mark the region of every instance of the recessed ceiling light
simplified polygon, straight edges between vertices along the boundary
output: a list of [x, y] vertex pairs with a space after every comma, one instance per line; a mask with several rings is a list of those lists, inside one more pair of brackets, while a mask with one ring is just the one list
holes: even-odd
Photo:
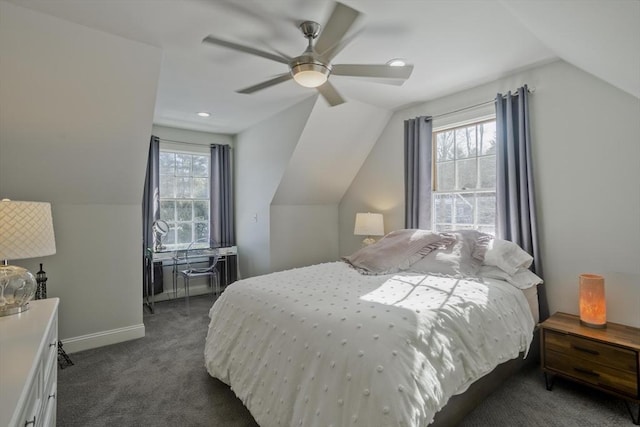
[[395, 58], [387, 62], [387, 63], [389, 66], [400, 67], [407, 65], [406, 64], [405, 60], [399, 58]]
[[198, 112], [197, 115], [201, 117], [210, 117], [211, 115], [211, 113], [207, 112]]

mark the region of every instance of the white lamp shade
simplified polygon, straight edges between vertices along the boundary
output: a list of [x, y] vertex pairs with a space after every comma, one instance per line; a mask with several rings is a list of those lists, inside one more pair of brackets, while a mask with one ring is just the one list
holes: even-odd
[[40, 257], [55, 254], [56, 250], [50, 203], [0, 200], [0, 260], [11, 260]]
[[355, 222], [354, 235], [371, 236], [380, 236], [384, 235], [383, 215], [378, 213], [357, 213]]

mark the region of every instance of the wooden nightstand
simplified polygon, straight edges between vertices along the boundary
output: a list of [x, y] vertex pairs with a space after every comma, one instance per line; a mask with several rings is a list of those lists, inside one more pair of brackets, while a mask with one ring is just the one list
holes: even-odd
[[[542, 335], [541, 358], [547, 389], [551, 391], [554, 376], [558, 375], [598, 389], [624, 399], [634, 424], [640, 425], [640, 329], [609, 322], [605, 329], [597, 329], [581, 326], [578, 316], [562, 313], [556, 313], [541, 324]], [[630, 402], [638, 405], [638, 416], [634, 415]]]

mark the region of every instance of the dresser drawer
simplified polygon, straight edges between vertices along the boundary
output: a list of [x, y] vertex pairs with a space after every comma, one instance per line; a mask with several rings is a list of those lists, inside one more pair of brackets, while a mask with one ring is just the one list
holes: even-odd
[[32, 383], [29, 385], [29, 389], [27, 393], [26, 403], [21, 412], [17, 420], [16, 427], [28, 426], [35, 427], [37, 421], [40, 414], [43, 390], [42, 374], [41, 367], [38, 368]]
[[0, 427], [24, 427], [55, 426], [55, 399], [49, 404], [49, 395], [55, 393], [57, 376], [57, 348], [49, 345], [55, 341], [57, 346], [57, 314], [59, 298], [29, 301], [29, 309], [21, 313], [0, 318]]
[[45, 386], [50, 383], [50, 376], [52, 372], [56, 373], [57, 363], [57, 349], [58, 341], [57, 318], [57, 312], [56, 314], [53, 323], [46, 338], [44, 351], [42, 357], [42, 369], [44, 373], [44, 382]]
[[587, 339], [567, 334], [560, 333], [549, 330], [544, 330], [544, 339], [545, 357], [548, 355], [547, 351], [554, 351], [562, 353], [571, 358], [577, 358], [584, 359], [590, 362], [601, 364], [637, 375], [637, 361], [638, 353], [633, 351]]
[[57, 390], [55, 382], [43, 398], [47, 400], [43, 403], [43, 411], [37, 424], [37, 427], [54, 427], [56, 424], [57, 402]]
[[545, 352], [545, 368], [567, 376], [575, 378], [588, 383], [594, 385], [634, 398], [638, 399], [638, 378], [636, 374], [632, 372], [615, 369], [608, 366], [592, 362], [586, 359], [576, 358], [569, 355], [549, 350]]

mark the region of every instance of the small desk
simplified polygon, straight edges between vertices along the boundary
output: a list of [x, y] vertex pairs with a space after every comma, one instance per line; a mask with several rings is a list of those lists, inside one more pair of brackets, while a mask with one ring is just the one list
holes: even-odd
[[[154, 282], [154, 269], [153, 267], [155, 263], [162, 263], [165, 261], [171, 261], [173, 268], [172, 276], [173, 274], [174, 287], [177, 280], [177, 266], [186, 263], [185, 255], [186, 249], [155, 251], [148, 247], [145, 252], [145, 264], [150, 283], [144, 283], [144, 291], [145, 303], [152, 313], [154, 313], [155, 298], [153, 290]], [[236, 257], [236, 268], [237, 270], [237, 246], [231, 246], [229, 247], [210, 248], [212, 255], [215, 251], [219, 257], [218, 262], [225, 262], [224, 271], [225, 280], [224, 285], [230, 284], [229, 265], [229, 257]], [[207, 249], [200, 250], [205, 258]], [[236, 270], [236, 278], [238, 275]]]

